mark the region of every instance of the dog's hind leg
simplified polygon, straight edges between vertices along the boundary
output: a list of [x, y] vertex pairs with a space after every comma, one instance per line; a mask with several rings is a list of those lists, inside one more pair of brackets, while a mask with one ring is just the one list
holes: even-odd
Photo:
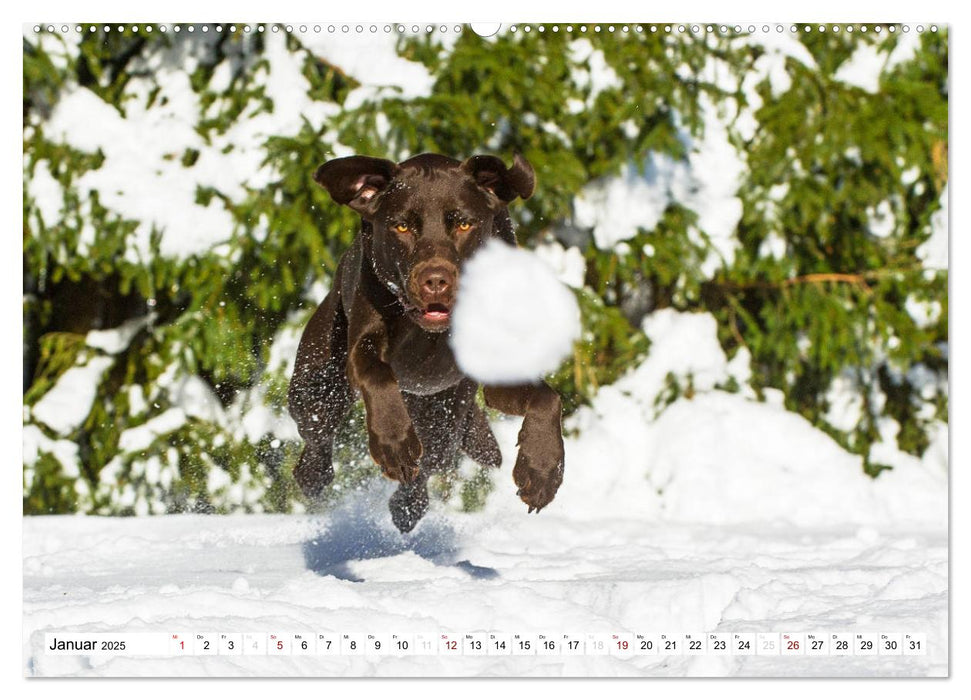
[[334, 477], [332, 462], [333, 439], [353, 400], [353, 394], [346, 376], [347, 346], [347, 320], [341, 307], [338, 283], [335, 279], [335, 286], [310, 320], [301, 339], [288, 395], [290, 412], [305, 443], [299, 462], [294, 471], [294, 477], [306, 497], [312, 501], [317, 501]]
[[461, 451], [470, 458], [481, 465], [496, 468], [500, 467], [502, 458], [498, 444], [489, 424], [488, 420], [482, 408], [473, 402], [469, 410], [462, 435], [460, 447]]
[[475, 403], [476, 385], [468, 379], [457, 385], [432, 395], [417, 395], [403, 392], [402, 396], [423, 448], [419, 464], [419, 475], [413, 482], [401, 484], [390, 500], [389, 505], [395, 526], [403, 533], [411, 531], [427, 511], [429, 504], [427, 481], [432, 473], [451, 469], [457, 464], [457, 454], [464, 439], [472, 409], [477, 407]]
[[413, 482], [401, 483], [389, 501], [389, 506], [393, 523], [402, 534], [410, 532], [427, 512], [429, 504], [429, 496], [427, 488], [428, 472], [422, 472]]

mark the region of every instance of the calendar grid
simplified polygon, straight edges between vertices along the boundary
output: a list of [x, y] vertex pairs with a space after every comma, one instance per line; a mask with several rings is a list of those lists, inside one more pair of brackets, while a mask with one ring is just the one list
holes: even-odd
[[468, 657], [511, 656], [609, 656], [619, 658], [632, 658], [644, 656], [783, 656], [795, 657], [926, 656], [927, 633], [881, 632], [720, 632], [698, 633], [555, 633], [449, 632], [429, 633], [305, 632], [173, 632], [99, 633], [45, 632], [45, 653], [49, 655], [138, 656], [161, 657], [196, 656], [439, 656]]

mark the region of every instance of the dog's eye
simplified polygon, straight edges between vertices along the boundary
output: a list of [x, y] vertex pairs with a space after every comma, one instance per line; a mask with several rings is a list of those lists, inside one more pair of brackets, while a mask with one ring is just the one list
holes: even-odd
[[399, 223], [394, 226], [395, 231], [402, 234], [407, 233], [411, 230], [408, 225], [404, 223]]
[[469, 221], [463, 220], [458, 223], [457, 227], [459, 231], [463, 232], [467, 232], [472, 228], [473, 224]]

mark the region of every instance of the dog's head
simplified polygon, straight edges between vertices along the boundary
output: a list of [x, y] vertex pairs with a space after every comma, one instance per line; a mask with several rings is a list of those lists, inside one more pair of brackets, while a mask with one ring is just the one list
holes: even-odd
[[436, 154], [423, 154], [399, 163], [362, 155], [331, 160], [319, 167], [313, 178], [325, 188], [337, 203], [349, 206], [362, 216], [375, 272], [384, 285], [395, 292], [410, 318], [426, 331], [440, 332], [448, 329], [462, 265], [488, 238], [497, 237], [516, 244], [506, 206], [517, 197], [528, 198], [533, 192], [535, 178], [532, 166], [518, 153], [509, 169], [497, 156], [476, 155], [463, 162]]

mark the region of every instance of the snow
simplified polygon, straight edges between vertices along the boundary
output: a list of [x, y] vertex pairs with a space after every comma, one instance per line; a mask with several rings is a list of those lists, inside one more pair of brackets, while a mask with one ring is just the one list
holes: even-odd
[[112, 358], [98, 356], [90, 358], [85, 364], [69, 368], [58, 379], [54, 386], [37, 401], [32, 408], [32, 417], [46, 425], [60, 435], [68, 435], [80, 427], [89, 413], [96, 395], [101, 376], [114, 363]]
[[636, 236], [638, 229], [653, 230], [659, 222], [669, 202], [669, 196], [664, 187], [665, 182], [674, 178], [675, 163], [664, 155], [649, 158], [642, 171], [632, 164], [626, 164], [618, 176], [603, 178], [587, 185], [574, 200], [574, 220], [577, 226], [591, 228], [596, 245], [602, 250], [608, 250], [618, 243]]
[[884, 71], [889, 72], [899, 64], [904, 63], [913, 59], [915, 52], [920, 48], [921, 37], [919, 33], [898, 33], [896, 36], [896, 44], [894, 48], [891, 52], [884, 67]]
[[23, 38], [39, 46], [45, 53], [55, 68], [60, 71], [65, 70], [69, 65], [71, 61], [77, 54], [81, 36], [74, 32], [67, 33], [53, 32], [42, 32], [38, 34], [33, 31], [33, 24], [22, 24]]
[[889, 72], [897, 66], [911, 60], [920, 45], [920, 36], [916, 33], [901, 33], [896, 35], [894, 48], [888, 54], [885, 44], [862, 44], [857, 47], [849, 59], [841, 64], [833, 78], [871, 93], [878, 93], [881, 74]]
[[138, 452], [146, 449], [160, 436], [175, 431], [185, 423], [187, 414], [180, 408], [171, 408], [138, 426], [125, 430], [119, 437], [119, 450], [123, 452]]
[[139, 221], [134, 243], [136, 255], [149, 255], [148, 240], [154, 224], [169, 234], [162, 238], [162, 255], [190, 254], [204, 250], [216, 242], [228, 238], [233, 226], [231, 214], [218, 207], [204, 207], [195, 203], [198, 171], [184, 167], [178, 157], [188, 147], [211, 153], [193, 128], [198, 112], [187, 74], [171, 71], [160, 75], [163, 96], [169, 101], [164, 108], [145, 109], [143, 99], [130, 102], [126, 118], [87, 89], [77, 88], [68, 91], [57, 104], [45, 128], [51, 137], [88, 152], [102, 151], [107, 161], [101, 168], [87, 172], [76, 181], [79, 192], [98, 191], [102, 204], [126, 218]]
[[45, 226], [54, 226], [60, 219], [64, 201], [63, 189], [60, 184], [51, 174], [47, 161], [40, 161], [35, 165], [33, 174], [25, 179], [28, 195], [33, 201]]
[[[598, 392], [590, 407], [583, 407], [566, 422], [566, 443], [566, 479], [573, 479], [574, 488], [557, 496], [548, 511], [568, 510], [575, 517], [598, 518], [601, 503], [608, 501], [613, 515], [698, 523], [739, 523], [757, 519], [804, 527], [832, 522], [870, 523], [885, 526], [902, 523], [927, 528], [947, 528], [947, 482], [942, 470], [928, 467], [887, 472], [874, 481], [863, 473], [861, 457], [846, 452], [820, 430], [778, 402], [757, 402], [747, 382], [747, 370], [735, 357], [730, 363], [716, 340], [716, 323], [709, 314], [680, 313], [666, 308], [647, 317], [642, 325], [651, 342], [649, 355], [641, 365]], [[665, 408], [668, 380], [694, 388], [693, 398], [681, 398]], [[739, 394], [718, 389], [734, 376], [743, 389]], [[919, 500], [928, 507], [907, 506]], [[773, 494], [761, 499], [756, 494]]]
[[768, 257], [777, 260], [781, 260], [785, 259], [788, 248], [787, 241], [775, 231], [770, 231], [762, 241], [759, 248], [759, 257]]
[[[265, 79], [266, 95], [273, 100], [273, 112], [240, 118], [223, 134], [213, 134], [209, 143], [194, 129], [203, 111], [197, 94], [193, 91], [184, 65], [171, 66], [162, 61], [153, 74], [157, 85], [141, 79], [132, 80], [126, 91], [124, 116], [84, 87], [72, 86], [65, 90], [44, 126], [47, 137], [86, 152], [101, 151], [106, 156], [104, 165], [81, 176], [74, 185], [81, 194], [97, 189], [102, 204], [123, 217], [140, 222], [126, 255], [146, 257], [153, 226], [162, 232], [161, 253], [167, 257], [183, 257], [203, 252], [229, 239], [235, 226], [231, 214], [216, 202], [206, 207], [196, 202], [197, 187], [212, 187], [238, 202], [245, 194], [245, 186], [259, 188], [271, 180], [272, 171], [264, 165], [264, 139], [273, 134], [296, 134], [305, 118], [316, 125], [339, 109], [334, 105], [313, 100], [306, 94], [309, 86], [302, 74], [302, 53], [287, 50], [284, 37], [271, 34], [264, 36], [269, 75]], [[200, 153], [194, 165], [183, 166], [182, 156], [190, 148]], [[160, 91], [149, 108], [149, 95], [156, 86]]]
[[[729, 126], [737, 115], [726, 114], [703, 92], [698, 99], [702, 120], [702, 135], [696, 139], [685, 125], [679, 125], [679, 138], [685, 146], [687, 158], [677, 160], [664, 153], [653, 153], [642, 163], [627, 163], [617, 176], [605, 177], [586, 185], [574, 199], [574, 224], [591, 229], [597, 247], [606, 250], [634, 237], [640, 229], [651, 231], [657, 226], [668, 206], [678, 202], [698, 215], [698, 228], [710, 238], [713, 250], [702, 266], [705, 275], [712, 275], [724, 261], [730, 264], [738, 243], [734, 234], [742, 213], [742, 202], [736, 195], [747, 167], [745, 157], [729, 140]], [[694, 76], [689, 66], [682, 66], [685, 80], [701, 79], [718, 85], [730, 93], [736, 88], [727, 65], [712, 58], [698, 76]], [[576, 62], [590, 56], [591, 70], [599, 64], [588, 40], [582, 39], [571, 43], [571, 53]], [[614, 87], [617, 79], [614, 73], [593, 81], [594, 88]], [[583, 85], [591, 81], [581, 72], [573, 78]], [[623, 127], [630, 132], [636, 131], [637, 125], [631, 121]]]
[[691, 173], [691, 181], [684, 192], [674, 194], [677, 200], [698, 215], [698, 227], [706, 233], [714, 249], [711, 255], [702, 263], [702, 273], [712, 277], [721, 264], [719, 257], [731, 265], [738, 242], [734, 234], [742, 215], [742, 203], [737, 193], [747, 168], [745, 157], [729, 141], [725, 118], [707, 96], [702, 96], [699, 101], [704, 117], [704, 135], [689, 154], [688, 162]]
[[589, 184], [574, 198], [574, 224], [591, 229], [597, 247], [606, 250], [634, 237], [640, 228], [649, 231], [656, 228], [669, 204], [678, 203], [695, 212], [698, 218], [698, 228], [707, 235], [714, 249], [702, 265], [703, 274], [710, 276], [725, 262], [730, 265], [738, 244], [735, 231], [742, 214], [742, 203], [737, 193], [747, 166], [743, 155], [729, 141], [726, 116], [704, 94], [698, 98], [703, 117], [703, 135], [695, 140], [686, 128], [681, 128], [679, 137], [686, 145], [688, 154], [685, 160], [676, 160], [665, 154], [653, 153], [643, 165], [626, 164], [619, 175], [600, 179]]
[[[263, 55], [271, 68], [263, 80], [266, 95], [273, 100], [273, 112], [240, 122], [231, 129], [222, 143], [235, 145], [245, 138], [251, 152], [243, 164], [253, 166], [247, 172], [258, 172], [265, 153], [262, 148], [264, 139], [271, 135], [298, 133], [305, 119], [316, 128], [328, 117], [341, 111], [336, 105], [312, 99], [307, 93], [311, 86], [303, 74], [305, 55], [302, 50], [290, 51], [284, 35], [266, 37]], [[263, 167], [261, 175], [268, 180], [272, 172]], [[376, 53], [374, 59], [379, 59]]]
[[[859, 675], [939, 676], [947, 674], [947, 542], [940, 534], [833, 528], [811, 531], [769, 526], [673, 526], [607, 516], [595, 527], [561, 514], [427, 517], [409, 537], [398, 536], [384, 510], [382, 495], [351, 498], [331, 516], [177, 516], [131, 519], [44, 517], [28, 519], [24, 529], [23, 671], [27, 676], [439, 676], [462, 675], [506, 676]], [[927, 657], [833, 657], [535, 656], [524, 657], [364, 656], [154, 657], [50, 656], [43, 649], [45, 632], [335, 633], [428, 634], [488, 631], [531, 634], [600, 633], [752, 632], [767, 631], [902, 631], [927, 633]], [[512, 499], [511, 483], [501, 495]]]
[[[921, 174], [921, 169], [917, 166], [913, 166], [902, 172], [900, 177], [901, 183], [908, 187], [914, 184], [919, 178]], [[898, 164], [903, 166], [903, 159], [899, 159]]]
[[889, 200], [885, 200], [875, 207], [868, 207], [866, 211], [866, 215], [868, 219], [868, 229], [871, 234], [880, 238], [886, 238], [892, 234], [896, 226], [896, 222], [892, 206]]
[[[286, 411], [280, 412], [269, 406], [266, 399], [267, 389], [265, 383], [261, 383], [240, 393], [226, 412], [226, 422], [233, 426], [236, 438], [256, 443], [263, 437], [271, 434], [283, 440], [299, 440], [299, 434], [295, 423]], [[269, 350], [266, 372], [280, 374], [286, 377], [292, 376], [298, 345], [308, 318], [306, 314], [295, 313], [291, 315], [275, 336]], [[327, 292], [327, 286], [319, 282], [312, 293], [315, 303], [319, 304]]]
[[[283, 326], [275, 337], [269, 351], [269, 358], [267, 362], [267, 370], [272, 371], [281, 371], [288, 377], [292, 375], [295, 364], [298, 347], [306, 320], [303, 316], [299, 316], [300, 322], [295, 323], [293, 318], [289, 319], [290, 325]], [[324, 291], [320, 299], [321, 302], [327, 291]]]
[[315, 33], [303, 35], [300, 41], [312, 52], [360, 82], [361, 86], [352, 91], [347, 97], [343, 105], [344, 109], [353, 109], [368, 101], [374, 100], [382, 96], [393, 96], [408, 100], [430, 95], [435, 79], [421, 63], [408, 60], [398, 55], [395, 49], [397, 38], [394, 34], [378, 33], [374, 35]]
[[880, 76], [887, 59], [887, 55], [880, 51], [878, 46], [867, 44], [861, 44], [855, 50], [849, 59], [843, 62], [835, 73], [834, 78], [870, 93], [878, 93]]
[[282, 439], [293, 440], [299, 439], [299, 434], [295, 423], [287, 413], [281, 414], [261, 402], [264, 392], [256, 391], [249, 396], [249, 400], [241, 415], [238, 428], [235, 432], [235, 436], [239, 439], [246, 439], [253, 443], [257, 442], [265, 435], [272, 434]]
[[826, 395], [826, 401], [829, 407], [824, 417], [825, 421], [838, 430], [848, 432], [855, 430], [859, 425], [863, 415], [863, 399], [858, 384], [853, 377], [843, 374], [833, 380]]
[[[748, 386], [748, 353], [724, 357], [710, 315], [661, 310], [644, 319], [652, 351], [640, 365], [601, 392], [566, 423], [566, 479], [555, 500], [538, 516], [527, 515], [510, 480], [520, 420], [502, 417], [492, 423], [504, 457], [494, 492], [480, 513], [459, 513], [454, 502], [433, 501], [432, 510], [411, 535], [399, 536], [385, 508], [394, 485], [380, 478], [348, 494], [327, 513], [303, 516], [175, 516], [129, 519], [63, 516], [30, 518], [24, 522], [24, 672], [29, 675], [521, 675], [946, 675], [948, 669], [947, 426], [940, 424], [923, 459], [901, 454], [893, 444], [893, 424], [884, 423], [880, 455], [896, 468], [873, 480], [863, 474], [860, 461], [779, 401], [757, 402]], [[508, 633], [906, 632], [927, 634], [927, 657], [580, 657], [265, 657], [149, 658], [48, 656], [43, 651], [44, 632], [361, 632], [408, 634], [489, 631]], [[125, 449], [137, 449], [171, 426], [155, 424], [124, 435]], [[693, 386], [693, 394], [664, 406], [669, 379]], [[132, 487], [126, 497], [138, 512], [149, 512], [151, 504]], [[720, 389], [732, 376], [744, 387], [738, 394]], [[218, 468], [213, 486], [234, 489]]]
[[543, 260], [553, 271], [559, 281], [568, 286], [577, 289], [583, 289], [586, 270], [586, 264], [581, 249], [576, 246], [564, 247], [559, 242], [552, 240], [537, 245], [533, 250], [536, 256]]
[[182, 375], [169, 386], [169, 399], [173, 405], [182, 409], [186, 416], [193, 417], [218, 425], [224, 425], [226, 421], [225, 412], [219, 399], [208, 383], [196, 375]]
[[939, 200], [940, 207], [931, 217], [931, 230], [929, 238], [917, 249], [916, 254], [923, 261], [924, 267], [930, 270], [948, 270], [948, 252], [949, 246], [948, 233], [949, 211], [948, 196], [948, 188], [946, 184]]
[[[47, 437], [37, 425], [25, 425], [22, 432], [23, 462], [26, 468], [33, 467], [42, 453], [50, 454], [61, 463], [64, 476], [74, 477], [78, 476], [78, 445], [74, 442], [64, 439], [53, 440]], [[30, 484], [30, 480], [25, 478], [26, 482]]]
[[768, 80], [770, 93], [773, 99], [779, 98], [791, 89], [792, 79], [786, 66], [789, 61], [798, 62], [811, 71], [818, 70], [815, 60], [805, 45], [789, 32], [756, 32], [740, 38], [746, 45], [760, 49], [762, 53], [742, 79], [741, 88], [745, 101], [735, 122], [735, 128], [745, 140], [753, 138], [759, 125], [755, 116], [764, 103], [756, 88]]
[[[652, 343], [648, 357], [567, 422], [565, 485], [540, 517], [525, 514], [510, 479], [520, 421], [504, 417], [493, 422], [503, 455], [495, 491], [481, 513], [457, 513], [454, 503], [437, 502], [412, 534], [401, 537], [391, 523], [385, 503], [394, 485], [381, 479], [352, 492], [327, 513], [307, 516], [34, 517], [24, 521], [23, 671], [30, 676], [337, 675], [413, 676], [498, 675], [888, 675], [942, 676], [948, 673], [947, 428], [942, 425], [922, 460], [898, 453], [890, 439], [880, 447], [897, 468], [873, 481], [862, 474], [860, 460], [778, 402], [757, 403], [748, 387], [748, 354], [740, 351], [730, 362], [717, 343], [715, 321], [709, 315], [660, 310], [645, 319], [644, 329]], [[426, 633], [491, 631], [505, 633], [907, 632], [928, 634], [926, 657], [692, 657], [688, 656], [468, 657], [169, 657], [49, 656], [42, 650], [45, 632], [89, 632]], [[124, 434], [125, 450], [140, 449], [182, 419], [175, 408], [170, 426], [156, 421]], [[694, 395], [663, 407], [668, 378], [693, 385]], [[130, 486], [122, 499], [139, 512], [151, 512], [151, 502]], [[212, 469], [213, 487], [233, 489], [220, 469]], [[718, 389], [732, 376], [743, 386], [739, 394]]]
[[591, 42], [584, 38], [575, 40], [569, 44], [570, 58], [575, 65], [571, 73], [571, 80], [582, 89], [590, 89], [584, 108], [591, 108], [595, 102], [598, 95], [605, 90], [619, 89], [624, 85], [614, 70], [607, 62], [602, 50], [594, 48]]
[[905, 308], [918, 327], [923, 328], [935, 324], [939, 320], [942, 309], [940, 302], [934, 300], [930, 301], [920, 300], [913, 295], [908, 295], [905, 304]]
[[574, 115], [583, 113], [587, 108], [585, 103], [581, 100], [571, 97], [566, 100], [565, 107], [568, 113]]
[[[202, 253], [230, 239], [235, 224], [231, 213], [216, 199], [206, 207], [195, 200], [198, 187], [214, 188], [234, 202], [244, 199], [247, 187], [257, 189], [266, 185], [275, 175], [265, 161], [264, 141], [271, 135], [295, 135], [306, 121], [317, 129], [329, 117], [385, 94], [413, 98], [429, 94], [434, 80], [422, 64], [399, 57], [395, 51], [395, 36], [381, 34], [376, 36], [308, 34], [299, 36], [304, 46], [363, 84], [349, 94], [342, 107], [311, 98], [303, 72], [306, 50], [289, 51], [284, 34], [263, 34], [265, 67], [257, 79], [274, 105], [271, 113], [248, 110], [223, 133], [209, 133], [208, 140], [194, 129], [204, 110], [190, 83], [191, 67], [200, 57], [188, 54], [176, 37], [174, 47], [146, 59], [155, 81], [136, 78], [126, 87], [123, 115], [85, 88], [70, 84], [60, 97], [44, 127], [47, 137], [86, 152], [103, 152], [106, 163], [75, 180], [78, 193], [98, 190], [101, 204], [126, 219], [139, 222], [125, 254], [133, 261], [147, 257], [152, 228], [160, 230], [162, 256], [180, 258]], [[47, 226], [58, 222], [63, 195], [43, 165], [37, 165], [30, 191]], [[230, 87], [230, 59], [217, 66], [210, 89], [217, 93]], [[191, 149], [200, 153], [193, 166], [183, 166], [182, 155]], [[334, 143], [330, 146], [340, 155], [349, 155], [347, 147]], [[209, 109], [209, 116], [223, 104], [220, 97]]]
[[650, 357], [633, 371], [613, 385], [620, 391], [636, 388], [639, 395], [652, 400], [662, 393], [668, 375], [683, 378], [691, 377], [692, 385], [696, 391], [708, 391], [729, 380], [727, 359], [717, 339], [717, 323], [712, 315], [699, 313], [683, 313], [670, 308], [659, 310], [645, 317], [641, 327], [651, 341]]
[[492, 240], [481, 249], [463, 266], [461, 285], [453, 314], [450, 340], [458, 366], [469, 376], [486, 384], [512, 384], [536, 381], [554, 370], [572, 351], [574, 342], [580, 335], [580, 313], [575, 297], [557, 278], [553, 270], [534, 253]]
[[87, 333], [85, 342], [88, 347], [98, 349], [110, 355], [115, 355], [126, 350], [137, 333], [154, 320], [154, 313], [143, 317], [135, 318], [125, 322], [116, 328], [103, 330], [92, 330]]
[[862, 44], [857, 47], [849, 59], [843, 62], [835, 74], [833, 78], [871, 93], [878, 92], [881, 75], [889, 72], [899, 65], [913, 59], [915, 53], [920, 45], [920, 35], [916, 33], [899, 33], [894, 38], [895, 46], [888, 54], [885, 42], [874, 44]]

